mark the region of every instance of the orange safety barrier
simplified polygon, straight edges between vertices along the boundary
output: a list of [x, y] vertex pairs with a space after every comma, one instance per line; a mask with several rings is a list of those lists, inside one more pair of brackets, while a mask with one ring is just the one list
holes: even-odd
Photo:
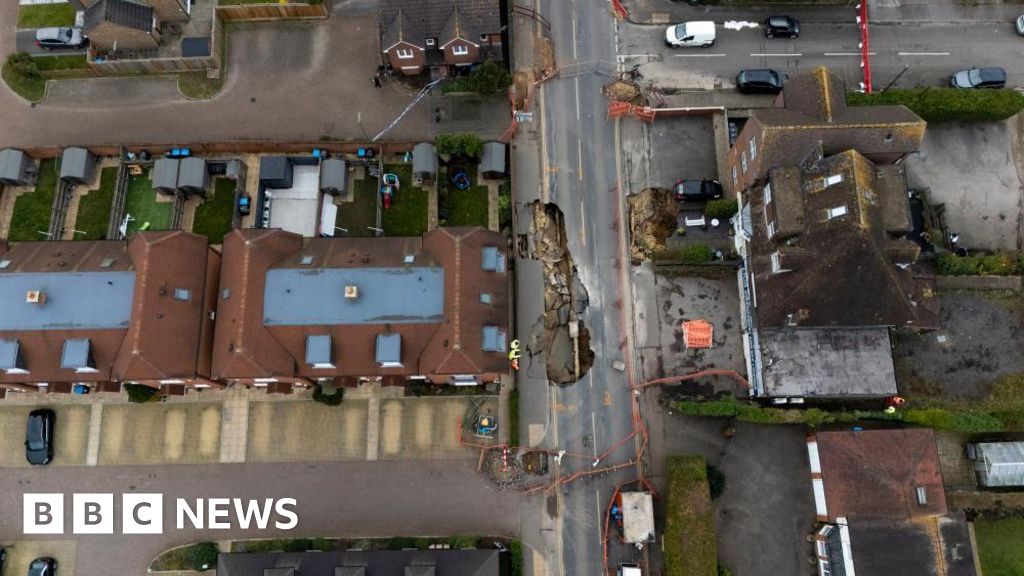
[[704, 320], [682, 321], [682, 328], [684, 336], [684, 341], [686, 348], [711, 348], [713, 344], [713, 325]]

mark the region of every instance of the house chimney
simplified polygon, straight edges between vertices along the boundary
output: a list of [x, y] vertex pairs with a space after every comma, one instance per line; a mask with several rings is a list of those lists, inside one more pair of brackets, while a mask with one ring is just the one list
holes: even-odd
[[344, 296], [346, 300], [357, 300], [359, 296], [358, 286], [354, 285], [346, 285], [344, 291]]
[[46, 301], [46, 293], [38, 290], [30, 290], [26, 292], [26, 297], [25, 299], [26, 303], [33, 304], [40, 306], [44, 305]]

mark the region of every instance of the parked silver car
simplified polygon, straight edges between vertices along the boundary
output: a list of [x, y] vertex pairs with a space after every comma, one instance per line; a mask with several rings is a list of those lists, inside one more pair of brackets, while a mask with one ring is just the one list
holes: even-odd
[[35, 42], [37, 46], [46, 50], [55, 49], [81, 49], [88, 45], [88, 38], [84, 36], [82, 28], [76, 27], [50, 27], [37, 29]]

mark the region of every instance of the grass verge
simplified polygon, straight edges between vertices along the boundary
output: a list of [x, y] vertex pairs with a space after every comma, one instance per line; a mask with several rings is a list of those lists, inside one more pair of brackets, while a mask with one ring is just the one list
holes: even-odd
[[513, 446], [520, 446], [519, 427], [519, 393], [518, 389], [513, 389], [509, 394], [508, 400], [509, 412], [509, 443]]
[[8, 237], [11, 242], [45, 240], [45, 235], [38, 233], [48, 231], [56, 184], [59, 174], [58, 163], [56, 159], [41, 160], [36, 186], [33, 191], [18, 196], [15, 201]]
[[235, 181], [227, 178], [216, 178], [212, 195], [196, 208], [192, 231], [197, 234], [206, 235], [212, 245], [222, 243], [223, 236], [231, 231], [233, 216], [235, 191], [236, 185]]
[[985, 576], [1021, 576], [1024, 572], [1024, 519], [1016, 518], [1008, 518], [994, 521], [978, 520], [974, 525], [980, 562]]
[[149, 571], [186, 571], [212, 569], [216, 566], [218, 550], [217, 545], [211, 542], [203, 542], [166, 551], [155, 559], [149, 567]]
[[45, 76], [47, 72], [67, 71], [76, 70], [90, 70], [87, 62], [87, 58], [84, 53], [79, 55], [40, 56], [32, 57], [38, 68]]
[[714, 529], [712, 508], [706, 473], [706, 466], [703, 456], [670, 456], [667, 461], [667, 489], [666, 504], [667, 508], [664, 547], [665, 572], [667, 576], [717, 576], [717, 543]]
[[1011, 89], [990, 90], [992, 89], [976, 90], [952, 88], [927, 88], [911, 90], [889, 90], [882, 92], [867, 93], [853, 92], [848, 93], [847, 101], [850, 106], [903, 104], [929, 123], [956, 122], [986, 122], [1003, 120], [1012, 117], [1024, 108], [1024, 95]]
[[70, 26], [74, 26], [76, 13], [75, 9], [70, 3], [56, 3], [52, 4], [21, 5], [18, 10], [17, 25], [18, 29], [29, 28], [36, 28]]
[[75, 229], [86, 233], [84, 234], [74, 234], [74, 240], [97, 240], [105, 238], [109, 222], [117, 171], [117, 167], [108, 167], [101, 171], [100, 185], [98, 189], [90, 191], [80, 199], [77, 215], [74, 225]]
[[40, 76], [36, 77], [28, 77], [17, 73], [8, 60], [0, 70], [0, 77], [7, 84], [10, 89], [23, 98], [33, 103], [41, 101], [45, 94], [45, 89], [46, 79]]
[[412, 185], [411, 164], [385, 166], [385, 172], [397, 174], [400, 182], [400, 190], [395, 194], [390, 209], [382, 212], [381, 226], [387, 236], [409, 236], [418, 237], [426, 232], [427, 222], [428, 193], [423, 189]]

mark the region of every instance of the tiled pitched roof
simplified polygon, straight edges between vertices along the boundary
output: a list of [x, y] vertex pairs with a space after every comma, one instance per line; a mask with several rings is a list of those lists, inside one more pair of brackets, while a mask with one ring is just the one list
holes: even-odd
[[149, 32], [152, 28], [153, 22], [153, 10], [150, 6], [127, 0], [99, 0], [94, 4], [88, 7], [85, 12], [85, 28], [86, 32], [103, 22], [106, 22], [125, 27]]
[[[462, 37], [473, 42], [478, 42], [480, 34], [496, 34], [501, 32], [500, 0], [380, 0], [378, 16], [379, 28], [382, 40], [382, 49], [386, 49], [394, 44], [396, 23], [408, 29], [403, 39], [423, 48], [425, 38], [439, 38], [439, 45], [444, 45], [450, 38], [446, 33], [446, 27], [450, 31], [452, 27], [453, 14], [458, 6], [457, 24], [467, 35]], [[395, 22], [400, 10], [406, 22]], [[419, 38], [412, 37], [409, 33], [413, 28], [420, 34]]]
[[424, 35], [410, 19], [406, 15], [405, 11], [399, 10], [394, 16], [391, 21], [385, 24], [382, 21], [382, 34], [381, 47], [384, 52], [402, 42], [407, 42], [418, 46], [422, 46]]

